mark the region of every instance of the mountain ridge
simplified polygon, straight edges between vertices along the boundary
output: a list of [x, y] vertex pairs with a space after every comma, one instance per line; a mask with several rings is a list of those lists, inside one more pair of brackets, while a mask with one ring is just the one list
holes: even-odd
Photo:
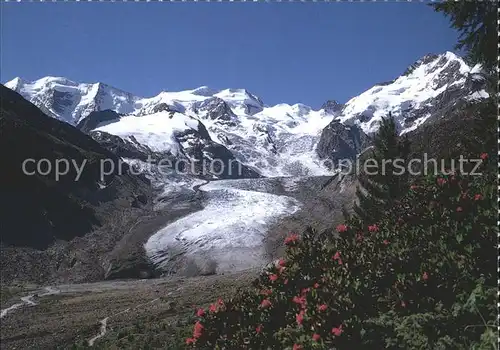
[[[292, 105], [283, 103], [272, 106], [265, 105], [262, 99], [245, 89], [231, 89], [215, 90], [205, 86], [178, 92], [161, 92], [156, 96], [143, 98], [102, 83], [87, 84], [74, 82], [62, 77], [46, 77], [30, 83], [18, 77], [5, 84], [42, 109], [47, 114], [74, 125], [86, 124], [85, 132], [101, 131], [127, 139], [133, 138], [153, 150], [184, 152], [184, 146], [171, 137], [177, 130], [190, 129], [190, 122], [198, 119], [200, 128], [207, 130], [213, 142], [228, 150], [242, 164], [266, 177], [308, 175], [329, 175], [329, 170], [322, 164], [325, 159], [351, 158], [360, 150], [352, 147], [359, 144], [359, 140], [352, 140], [347, 129], [354, 126], [360, 129], [362, 140], [377, 131], [379, 120], [390, 113], [394, 116], [401, 134], [412, 132], [424, 124], [435, 121], [457, 106], [472, 100], [482, 99], [489, 96], [484, 87], [480, 66], [469, 67], [462, 58], [449, 51], [442, 54], [428, 54], [412, 63], [402, 75], [390, 81], [376, 85], [343, 104], [333, 100], [326, 101], [318, 111], [300, 102]], [[119, 116], [113, 120], [96, 115], [107, 110], [114, 111]], [[156, 114], [166, 110], [172, 122], [164, 123], [162, 117]], [[204, 141], [196, 137], [191, 140], [189, 148]], [[338, 149], [334, 145], [345, 145]], [[173, 142], [165, 143], [170, 137]], [[89, 116], [94, 120], [88, 123]], [[106, 122], [95, 123], [101, 119]]]
[[[4, 83], [4, 85], [26, 97], [30, 95], [29, 91], [23, 92], [22, 86], [25, 85], [46, 85], [52, 83], [65, 83], [72, 86], [98, 87], [97, 88], [105, 87], [122, 94], [130, 96], [132, 100], [152, 100], [166, 94], [172, 94], [189, 93], [204, 97], [212, 97], [218, 94], [226, 95], [233, 94], [244, 94], [257, 101], [261, 106], [272, 107], [282, 105], [294, 106], [297, 105], [303, 105], [314, 111], [325, 109], [329, 102], [334, 102], [338, 105], [347, 105], [353, 98], [349, 99], [344, 103], [340, 103], [336, 100], [327, 100], [319, 109], [315, 109], [308, 105], [301, 103], [290, 104], [288, 103], [278, 103], [274, 105], [265, 105], [262, 99], [257, 95], [244, 88], [213, 89], [208, 86], [203, 85], [192, 89], [177, 91], [162, 91], [155, 95], [149, 97], [140, 95], [136, 95], [104, 82], [78, 82], [62, 76], [47, 76], [31, 81], [26, 80], [21, 77], [16, 77], [9, 81]], [[467, 70], [467, 64], [457, 55], [450, 51], [441, 54], [429, 53], [416, 60], [406, 68], [406, 70], [398, 77], [406, 76], [419, 66], [427, 64], [443, 56], [447, 57], [450, 60], [459, 62], [463, 70]], [[384, 82], [375, 84], [372, 87], [384, 86], [398, 80], [395, 78]], [[81, 120], [76, 120], [72, 123], [76, 125]]]

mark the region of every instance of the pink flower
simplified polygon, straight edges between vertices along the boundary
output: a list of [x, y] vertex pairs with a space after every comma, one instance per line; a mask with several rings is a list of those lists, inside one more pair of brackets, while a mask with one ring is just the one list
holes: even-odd
[[315, 283], [313, 287], [315, 288], [313, 289], [316, 289], [320, 287], [319, 283]]
[[197, 316], [199, 317], [203, 317], [205, 314], [205, 310], [202, 308], [201, 308], [197, 310]]
[[284, 259], [280, 258], [278, 262], [278, 265], [281, 267], [285, 267], [286, 265], [286, 263]]
[[341, 335], [343, 331], [342, 326], [341, 324], [339, 327], [336, 327], [332, 328], [331, 333], [338, 337], [339, 336]]
[[427, 272], [424, 272], [422, 276], [422, 278], [425, 282], [426, 279], [427, 281], [429, 277], [427, 273]]
[[359, 232], [356, 236], [356, 241], [361, 242], [363, 241], [363, 235], [360, 233]]
[[474, 196], [474, 200], [477, 201], [482, 200], [483, 196], [481, 194], [477, 194]]
[[302, 325], [304, 317], [304, 311], [302, 310], [297, 314], [296, 315], [296, 321], [298, 325]]
[[259, 294], [268, 296], [272, 294], [272, 290], [264, 290]]
[[307, 294], [310, 290], [310, 288], [303, 288], [301, 291], [301, 295], [303, 295]]
[[342, 224], [338, 225], [336, 229], [339, 233], [346, 232], [348, 228], [347, 227], [345, 224]]
[[383, 240], [383, 244], [386, 245], [390, 244], [389, 243], [389, 241], [387, 240]]
[[369, 233], [370, 232], [375, 232], [379, 231], [379, 227], [375, 224], [368, 226]]
[[315, 333], [312, 335], [313, 342], [314, 341], [316, 342], [320, 340], [321, 336], [319, 334]]
[[209, 307], [209, 311], [213, 313], [216, 313], [218, 310], [217, 305], [213, 304], [212, 303]]
[[269, 275], [269, 280], [274, 282], [275, 281], [278, 279], [278, 275], [274, 274], [270, 274], [272, 275]]
[[263, 328], [263, 326], [262, 325], [258, 325], [256, 328], [256, 332], [257, 334], [261, 333], [261, 332]]
[[196, 339], [200, 337], [201, 337], [202, 333], [203, 333], [204, 327], [199, 321], [197, 321], [194, 326], [193, 338], [194, 337]]
[[480, 156], [480, 157], [482, 160], [486, 160], [488, 158], [488, 154], [486, 153], [482, 153]]
[[456, 208], [457, 213], [458, 212], [462, 212], [463, 210], [463, 208], [459, 206], [459, 207]]
[[285, 284], [283, 285], [287, 285], [288, 283], [288, 279], [285, 279], [283, 283]]
[[340, 253], [338, 252], [336, 252], [334, 256], [333, 255], [332, 259], [337, 261], [340, 264], [338, 265], [342, 265], [342, 259], [340, 257]]
[[306, 303], [306, 298], [302, 296], [298, 297], [300, 296], [294, 296], [292, 300], [295, 303], [301, 305], [301, 307], [304, 307]]
[[322, 304], [318, 306], [318, 311], [322, 311], [321, 312], [326, 310], [328, 307], [326, 304]]
[[269, 299], [265, 299], [260, 303], [260, 307], [265, 308], [267, 308], [271, 306], [272, 305]]
[[410, 188], [411, 190], [415, 190], [419, 188], [418, 187], [417, 185], [411, 185]]
[[187, 338], [186, 341], [186, 345], [190, 345], [194, 343], [195, 341], [195, 339], [193, 338]]
[[296, 243], [299, 239], [299, 235], [297, 234], [290, 234], [289, 236], [285, 238], [285, 242], [284, 240], [285, 245], [290, 245]]
[[441, 186], [442, 186], [447, 183], [446, 179], [442, 178], [438, 178], [437, 180], [437, 184]]
[[406, 307], [406, 303], [403, 301], [401, 301], [401, 307], [405, 308]]
[[303, 348], [302, 346], [298, 344], [294, 344], [293, 346], [293, 350], [302, 350]]

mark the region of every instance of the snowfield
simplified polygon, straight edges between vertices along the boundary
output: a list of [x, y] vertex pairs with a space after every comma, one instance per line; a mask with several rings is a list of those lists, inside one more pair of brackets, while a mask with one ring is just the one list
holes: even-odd
[[242, 270], [263, 265], [264, 248], [262, 242], [269, 226], [273, 221], [287, 215], [291, 215], [299, 209], [300, 204], [294, 198], [235, 188], [241, 181], [221, 180], [200, 187], [207, 197], [204, 209], [177, 220], [151, 236], [145, 245], [146, 254], [155, 265], [161, 269], [169, 270], [169, 258], [176, 254], [183, 253], [184, 257], [194, 262], [198, 265], [202, 265], [210, 261], [215, 261], [217, 266], [217, 273]]
[[158, 112], [160, 113], [151, 114], [139, 117], [130, 115], [122, 117], [118, 121], [111, 123], [107, 123], [103, 126], [99, 126], [94, 130], [103, 131], [118, 136], [125, 139], [135, 138], [140, 143], [147, 146], [154, 151], [163, 151], [170, 152], [176, 156], [181, 150], [180, 146], [175, 137], [175, 132], [182, 132], [190, 129], [198, 131], [199, 121], [180, 113], [174, 113], [172, 117], [166, 112]]
[[200, 119], [209, 131], [211, 138], [224, 145], [244, 164], [258, 170], [263, 176], [270, 177], [317, 175], [326, 175], [328, 170], [320, 164], [320, 160], [314, 151], [322, 131], [333, 119], [335, 115], [327, 113], [323, 110], [315, 111], [302, 105], [293, 105], [281, 104], [271, 107], [264, 107], [261, 111], [251, 115], [245, 114], [242, 108], [232, 109], [236, 116], [234, 123], [229, 125], [221, 123], [217, 120], [210, 120], [200, 113]]

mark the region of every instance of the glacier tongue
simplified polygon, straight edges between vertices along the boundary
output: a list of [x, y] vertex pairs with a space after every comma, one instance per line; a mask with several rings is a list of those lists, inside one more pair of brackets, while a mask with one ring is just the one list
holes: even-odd
[[[299, 209], [299, 203], [294, 199], [290, 197], [271, 194], [254, 190], [240, 189], [241, 181], [247, 181], [253, 187], [265, 184], [266, 179], [256, 180], [223, 180], [210, 183], [199, 188], [205, 193], [207, 203], [203, 210], [196, 212], [177, 220], [151, 236], [144, 246], [148, 256], [158, 269], [168, 272], [175, 269], [180, 262], [175, 260], [181, 256], [184, 261], [180, 265], [189, 267], [193, 264], [202, 268], [208, 264], [213, 263], [217, 273], [242, 270], [262, 265], [265, 260], [263, 242], [269, 224], [280, 217], [292, 214]], [[181, 269], [179, 273], [186, 274], [190, 273]]]

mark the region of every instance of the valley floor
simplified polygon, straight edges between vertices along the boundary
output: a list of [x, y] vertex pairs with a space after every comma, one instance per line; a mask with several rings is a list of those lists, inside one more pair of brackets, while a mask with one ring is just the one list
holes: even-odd
[[[178, 349], [185, 336], [181, 333], [186, 329], [193, 314], [193, 305], [199, 306], [214, 302], [220, 296], [231, 295], [237, 287], [248, 286], [259, 270], [248, 270], [230, 274], [189, 278], [165, 278], [142, 280], [112, 281], [82, 284], [50, 286], [53, 293], [41, 295], [48, 290], [14, 290], [6, 288], [2, 290], [1, 349], [61, 349], [86, 347], [92, 344], [95, 348], [129, 349], [152, 348]], [[4, 314], [5, 309], [17, 303], [22, 303], [21, 298], [26, 300], [29, 295], [32, 303], [27, 303]], [[40, 295], [31, 296], [36, 293]]]

